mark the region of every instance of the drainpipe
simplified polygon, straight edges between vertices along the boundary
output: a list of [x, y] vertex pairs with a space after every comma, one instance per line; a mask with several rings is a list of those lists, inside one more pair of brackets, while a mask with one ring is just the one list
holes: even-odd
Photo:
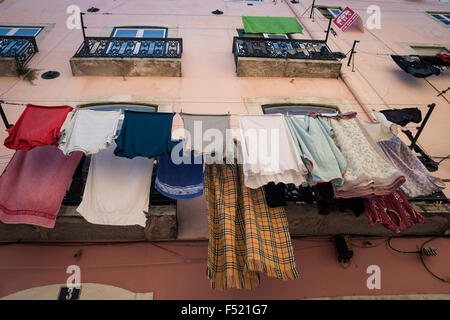
[[[345, 69], [341, 69], [340, 75], [344, 83], [355, 99], [360, 105], [364, 113], [366, 119], [372, 122], [376, 122], [371, 115], [371, 111], [372, 109], [368, 101], [377, 101], [384, 105], [385, 102], [367, 83], [361, 76], [353, 72], [349, 71]], [[317, 40], [312, 35], [307, 29], [305, 24], [302, 18], [296, 11], [293, 7], [289, 0], [284, 1], [303, 27], [303, 31], [310, 39]], [[342, 51], [340, 47], [335, 43], [336, 47], [341, 51]]]

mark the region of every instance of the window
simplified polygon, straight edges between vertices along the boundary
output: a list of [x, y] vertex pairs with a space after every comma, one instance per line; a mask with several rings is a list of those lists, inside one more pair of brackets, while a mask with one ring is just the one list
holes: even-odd
[[335, 18], [341, 13], [342, 9], [341, 7], [323, 6], [316, 6], [315, 8], [319, 10], [319, 11], [323, 17], [328, 19], [332, 18], [333, 19]]
[[[0, 46], [0, 56], [17, 56], [26, 57], [18, 63], [23, 66], [30, 60], [36, 51], [36, 46], [32, 53], [24, 56], [21, 56], [21, 53], [31, 46], [34, 46], [29, 39], [23, 39], [10, 38], [3, 42], [2, 46]], [[36, 37], [43, 28], [44, 27], [38, 27], [4, 26], [0, 26], [0, 36], [6, 37]]]
[[155, 27], [115, 27], [112, 32], [111, 37], [120, 38], [167, 38], [167, 28]]
[[30, 36], [34, 37], [38, 35], [39, 33], [43, 28], [41, 27], [26, 27], [0, 26], [0, 36]]
[[260, 38], [279, 39], [289, 39], [291, 38], [290, 34], [271, 34], [261, 33], [249, 34], [245, 33], [244, 29], [237, 29], [238, 35], [239, 37], [256, 38]]
[[310, 112], [314, 112], [330, 114], [334, 114], [338, 112], [337, 108], [326, 106], [312, 105], [304, 104], [306, 105], [300, 104], [281, 104], [275, 105], [274, 103], [270, 105], [262, 105], [263, 113], [266, 114], [278, 114], [276, 113], [286, 114], [288, 113], [292, 115], [306, 115]]
[[450, 12], [427, 12], [428, 14], [438, 21], [447, 26], [450, 26]]
[[429, 56], [433, 56], [440, 53], [450, 54], [450, 51], [446, 48], [442, 46], [436, 46], [418, 45], [410, 45], [411, 49], [412, 49], [419, 55]]
[[[115, 27], [112, 32], [111, 35], [112, 38], [159, 38], [163, 39], [167, 37], [167, 28], [157, 27]], [[120, 42], [115, 41], [115, 43], [110, 43], [106, 51], [106, 54], [119, 55], [125, 54], [128, 51], [130, 51], [137, 55], [141, 47], [141, 43], [132, 43], [125, 41]], [[153, 53], [155, 44], [151, 44], [149, 49], [149, 53]], [[163, 46], [162, 51], [166, 50]]]

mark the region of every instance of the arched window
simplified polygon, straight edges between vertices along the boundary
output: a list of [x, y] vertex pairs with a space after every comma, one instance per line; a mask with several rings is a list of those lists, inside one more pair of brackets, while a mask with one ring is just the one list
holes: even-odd
[[334, 114], [340, 111], [336, 107], [320, 105], [304, 104], [271, 104], [269, 105], [262, 105], [262, 109], [264, 114], [275, 114], [279, 113], [283, 114], [300, 115], [306, 115], [310, 112], [315, 112], [329, 114]]
[[102, 111], [103, 110], [107, 111], [116, 110], [126, 110], [146, 112], [156, 112], [158, 111], [158, 107], [159, 106], [150, 104], [128, 103], [91, 103], [93, 104], [89, 104], [79, 105], [79, 108], [88, 109], [93, 109]]

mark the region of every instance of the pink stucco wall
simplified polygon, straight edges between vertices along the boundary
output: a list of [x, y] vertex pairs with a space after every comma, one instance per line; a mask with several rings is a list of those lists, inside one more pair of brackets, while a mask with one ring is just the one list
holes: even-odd
[[[330, 35], [329, 46], [334, 50], [347, 53], [355, 39], [359, 41], [355, 63], [356, 72], [343, 65], [341, 79], [285, 78], [237, 78], [232, 52], [232, 39], [236, 28], [242, 27], [241, 15], [276, 16], [300, 16], [309, 5], [309, 1], [294, 5], [278, 0], [248, 6], [244, 3], [219, 0], [138, 0], [96, 1], [6, 0], [0, 2], [0, 23], [5, 24], [52, 24], [38, 44], [40, 52], [34, 56], [29, 65], [42, 71], [53, 70], [61, 71], [61, 76], [53, 80], [37, 79], [33, 85], [15, 78], [0, 77], [0, 99], [12, 102], [51, 105], [68, 104], [74, 106], [79, 102], [135, 101], [139, 99], [164, 98], [173, 100], [173, 111], [197, 113], [247, 113], [243, 98], [258, 98], [271, 96], [314, 97], [347, 100], [364, 120], [369, 119], [364, 112], [373, 108], [378, 110], [388, 108], [419, 107], [425, 115], [426, 105], [434, 102], [437, 106], [418, 143], [432, 156], [445, 156], [450, 154], [449, 126], [450, 105], [431, 86], [444, 91], [450, 84], [450, 72], [424, 80], [412, 77], [398, 68], [388, 55], [411, 53], [403, 43], [441, 44], [450, 48], [449, 29], [425, 14], [425, 10], [450, 11], [449, 5], [434, 0], [418, 1], [397, 0], [381, 1], [348, 1], [322, 0], [318, 4], [348, 6], [357, 11], [365, 21], [367, 7], [373, 3], [381, 7], [381, 30], [374, 30], [338, 32], [337, 38]], [[83, 11], [94, 5], [100, 9], [99, 13], [85, 15], [86, 33], [91, 36], [107, 36], [106, 30], [112, 26], [149, 25], [161, 25], [173, 27], [174, 36], [183, 38], [182, 77], [72, 77], [69, 60], [81, 44], [82, 35], [80, 30], [69, 30], [66, 26], [66, 8], [73, 4], [79, 5]], [[164, 292], [159, 298], [180, 298], [195, 288], [197, 281], [203, 285], [198, 297], [271, 297], [298, 298], [308, 296], [350, 294], [363, 291], [346, 289], [344, 270], [328, 264], [333, 254], [310, 256], [295, 252], [305, 271], [305, 279], [284, 284], [269, 279], [251, 296], [241, 293], [210, 296], [204, 271], [205, 263], [175, 266], [170, 269], [159, 268], [167, 277], [155, 277], [154, 271], [143, 271], [133, 275], [136, 281], [130, 288], [137, 291], [154, 290], [141, 284], [141, 280], [156, 281], [155, 286]], [[425, 291], [420, 284], [413, 285], [405, 279], [395, 282], [387, 292], [442, 292], [446, 290], [427, 276], [419, 281], [429, 286]], [[28, 247], [0, 248], [1, 261], [18, 261], [26, 265], [31, 263], [37, 253]], [[38, 278], [24, 271], [0, 271], [0, 278], [8, 278], [17, 275], [34, 284], [58, 281], [60, 276], [53, 272], [43, 271]], [[306, 13], [300, 20], [305, 29], [304, 38], [323, 39], [328, 22], [318, 19], [311, 21]], [[327, 276], [339, 282], [340, 287], [334, 286], [332, 291], [320, 278], [307, 277], [309, 269], [312, 273], [317, 265], [327, 266]], [[108, 273], [89, 271], [88, 277], [99, 282], [120, 282], [123, 269]], [[64, 248], [52, 249], [45, 249], [45, 261], [51, 264], [67, 259], [61, 256], [71, 255]], [[135, 246], [132, 254], [137, 260], [141, 252], [152, 253], [152, 259], [164, 258], [163, 253], [150, 250], [151, 246]], [[164, 281], [168, 281], [172, 273], [182, 289], [179, 294], [166, 292]], [[9, 121], [14, 123], [24, 107], [4, 105]], [[28, 286], [24, 282], [16, 286], [9, 282], [0, 286], [0, 296]], [[0, 171], [4, 168], [13, 152], [0, 145]], [[436, 175], [443, 179], [450, 179], [450, 161], [444, 161]], [[379, 255], [391, 267], [401, 273], [402, 264], [395, 265], [386, 251], [379, 251]], [[199, 258], [206, 258], [206, 246], [189, 250]], [[302, 280], [308, 282], [312, 291], [302, 292]], [[209, 13], [217, 8], [225, 12], [218, 17]], [[180, 209], [187, 214], [199, 206], [193, 208], [187, 205]], [[174, 128], [182, 126], [181, 119], [175, 116]], [[187, 228], [186, 237], [194, 237], [192, 229]], [[105, 254], [114, 255], [113, 249], [102, 249]], [[0, 141], [4, 140], [6, 133], [0, 129]], [[423, 270], [417, 267], [417, 275], [423, 274]], [[318, 283], [324, 291], [314, 289]], [[450, 100], [450, 92], [444, 96]], [[414, 124], [407, 127], [414, 129]]]
[[[135, 292], [154, 292], [154, 299], [301, 299], [305, 298], [362, 295], [435, 294], [450, 294], [449, 285], [434, 278], [424, 269], [417, 254], [401, 254], [388, 249], [385, 239], [371, 240], [373, 248], [360, 248], [363, 244], [362, 239], [351, 239], [354, 255], [349, 264], [338, 263], [335, 250], [331, 241], [324, 238], [293, 239], [295, 257], [300, 275], [298, 280], [284, 281], [262, 276], [260, 286], [254, 290], [240, 290], [234, 289], [223, 292], [211, 290], [206, 274], [207, 242], [167, 243], [156, 243], [159, 247], [150, 244], [127, 244], [96, 246], [43, 247], [20, 245], [0, 246], [0, 256], [8, 259], [0, 259], [0, 298], [20, 290], [45, 285], [66, 283], [68, 276], [66, 270], [69, 265], [78, 265], [81, 270], [81, 283], [98, 283], [116, 286]], [[438, 248], [438, 257], [424, 257], [428, 267], [439, 276], [448, 277], [448, 265], [450, 261], [449, 239], [436, 239], [428, 245]], [[380, 267], [381, 289], [368, 289], [367, 280], [369, 276], [366, 269], [372, 264]], [[396, 249], [413, 251], [427, 239], [397, 239], [391, 242]], [[78, 258], [72, 257], [81, 249], [83, 254]]]

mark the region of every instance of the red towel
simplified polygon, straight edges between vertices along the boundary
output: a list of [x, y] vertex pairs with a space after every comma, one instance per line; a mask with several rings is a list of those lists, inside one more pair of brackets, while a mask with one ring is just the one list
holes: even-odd
[[37, 146], [52, 145], [58, 145], [58, 141], [61, 136], [60, 129], [72, 107], [68, 106], [50, 107], [39, 106], [28, 104], [26, 108], [19, 118], [16, 124], [7, 130], [9, 135], [5, 140], [4, 144], [8, 149], [29, 150]]
[[83, 154], [82, 152], [76, 152], [69, 156], [64, 155], [56, 146], [41, 146], [28, 151], [17, 150], [0, 178], [0, 221], [10, 224], [31, 224], [49, 228], [53, 228], [64, 196], [79, 162]]
[[376, 221], [386, 228], [397, 233], [402, 232], [411, 227], [417, 223], [425, 223], [425, 218], [417, 212], [415, 208], [409, 203], [403, 192], [399, 189], [390, 194], [381, 196], [374, 196], [363, 199], [364, 204], [370, 225], [373, 226]]

